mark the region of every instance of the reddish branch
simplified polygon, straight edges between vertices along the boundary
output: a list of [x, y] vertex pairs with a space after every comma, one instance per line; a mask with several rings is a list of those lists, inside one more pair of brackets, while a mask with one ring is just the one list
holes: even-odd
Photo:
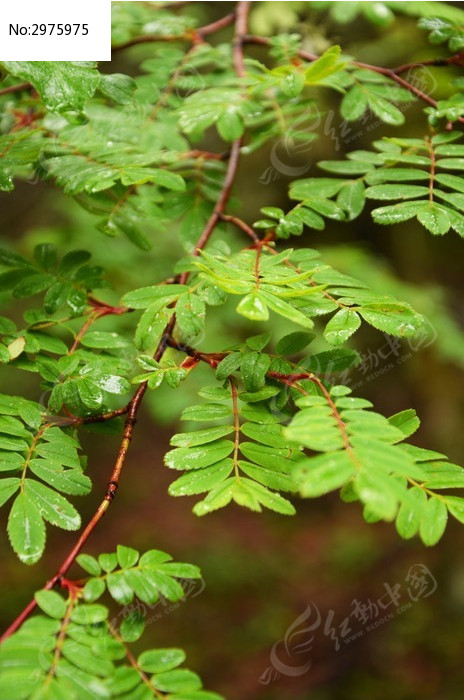
[[119, 643], [124, 649], [126, 657], [131, 665], [136, 671], [145, 685], [149, 688], [153, 696], [159, 698], [166, 698], [165, 694], [160, 691], [154, 686], [149, 677], [140, 667], [136, 659], [122, 637], [111, 623], [107, 622], [108, 629], [110, 633]]
[[224, 214], [220, 214], [219, 218], [223, 221], [231, 223], [241, 230], [252, 239], [255, 243], [259, 243], [260, 241], [259, 237], [251, 227], [238, 217]]
[[423, 91], [397, 74], [396, 69], [385, 68], [361, 62], [355, 61], [354, 60], [353, 65], [359, 68], [366, 69], [388, 77], [395, 82], [423, 101], [435, 108], [437, 106], [437, 102], [433, 98]]
[[235, 13], [231, 13], [212, 23], [199, 28], [191, 30], [179, 35], [143, 35], [129, 40], [121, 44], [116, 45], [112, 47], [112, 52], [119, 51], [137, 45], [145, 43], [162, 42], [186, 41], [194, 43], [201, 43], [205, 37], [231, 25], [234, 21], [235, 17]]
[[223, 352], [219, 353], [207, 353], [199, 351], [192, 347], [176, 341], [171, 337], [167, 341], [168, 346], [180, 352], [184, 353], [194, 360], [200, 362], [205, 362], [215, 369], [219, 363], [228, 354]]
[[[237, 174], [242, 142], [242, 137], [233, 142], [230, 153], [228, 165], [222, 190], [218, 200], [210, 217], [204, 229], [197, 242], [193, 255], [198, 255], [201, 250], [205, 247], [211, 235], [224, 212], [230, 198], [232, 188]], [[238, 77], [242, 78], [245, 74], [243, 48], [244, 39], [246, 35], [248, 17], [250, 6], [250, 2], [238, 2], [235, 30], [235, 34], [233, 42], [233, 63]], [[184, 285], [188, 278], [188, 272], [181, 274], [180, 281]]]
[[228, 154], [226, 153], [217, 153], [196, 149], [194, 149], [181, 154], [180, 157], [184, 159], [193, 159], [218, 160], [223, 160], [227, 158]]
[[[464, 65], [464, 53], [459, 53], [447, 59], [433, 59], [415, 63], [405, 64], [396, 68], [387, 68], [357, 61], [351, 61], [351, 65], [360, 68], [372, 71], [385, 76], [389, 78], [428, 104], [435, 108], [438, 104], [433, 98], [410, 82], [401, 77], [400, 73], [404, 73], [411, 69], [417, 68], [423, 65], [435, 66], [452, 65]], [[268, 38], [252, 35], [247, 35], [244, 39], [244, 43], [269, 46], [271, 42]], [[311, 62], [317, 60], [319, 56], [303, 50], [298, 50], [298, 56], [304, 60]], [[460, 117], [457, 121], [464, 122], [464, 118]]]
[[68, 354], [73, 354], [78, 347], [83, 337], [94, 323], [100, 318], [107, 315], [122, 315], [133, 310], [125, 307], [112, 306], [91, 296], [88, 298], [88, 302], [93, 309], [90, 313], [86, 321], [76, 334], [73, 345], [70, 349]]
[[32, 88], [31, 84], [27, 82], [25, 82], [18, 84], [14, 85], [4, 88], [0, 89], [0, 96], [1, 96], [12, 93], [28, 90]]
[[75, 337], [74, 342], [70, 349], [68, 354], [71, 355], [76, 351], [83, 337], [93, 324], [104, 314], [97, 310], [90, 314], [86, 321], [77, 333]]
[[[79, 537], [77, 541], [55, 574], [44, 586], [44, 590], [49, 590], [62, 583], [65, 576], [91, 534], [108, 509], [116, 494], [125, 460], [132, 438], [138, 412], [147, 388], [147, 382], [141, 384], [128, 405], [123, 435], [116, 461], [103, 498], [95, 513]], [[195, 250], [196, 255], [206, 245], [229, 200], [233, 184], [237, 173], [241, 139], [233, 143], [225, 179], [219, 198], [213, 213], [197, 242]], [[250, 2], [238, 2], [233, 54], [235, 68], [239, 77], [244, 76], [243, 47], [243, 39], [246, 33]], [[34, 598], [14, 621], [0, 638], [0, 643], [16, 631], [34, 610], [37, 604]], [[157, 361], [161, 359], [167, 347], [171, 344], [175, 323], [175, 314], [166, 327], [154, 356]], [[182, 282], [187, 280], [189, 273], [184, 273], [181, 277]], [[108, 416], [114, 417], [114, 412]]]
[[464, 52], [461, 52], [450, 57], [444, 58], [438, 58], [428, 59], [418, 62], [407, 63], [392, 69], [394, 73], [399, 74], [425, 66], [438, 67], [454, 65], [460, 66], [464, 66]]

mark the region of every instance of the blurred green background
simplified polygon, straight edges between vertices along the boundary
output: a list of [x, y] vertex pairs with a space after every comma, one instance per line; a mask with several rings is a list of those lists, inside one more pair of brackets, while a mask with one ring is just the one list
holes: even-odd
[[[160, 604], [146, 614], [156, 619], [147, 628], [142, 645], [181, 646], [187, 650], [189, 666], [201, 674], [206, 685], [233, 700], [417, 700], [460, 700], [463, 696], [464, 528], [453, 522], [438, 546], [428, 551], [418, 541], [402, 542], [390, 524], [365, 525], [357, 504], [345, 505], [335, 496], [297, 503], [298, 515], [291, 519], [269, 513], [258, 515], [232, 506], [200, 520], [191, 514], [192, 499], [171, 499], [166, 493], [173, 476], [161, 464], [181, 408], [192, 401], [208, 370], [201, 367], [192, 374], [183, 390], [162, 389], [149, 395], [141, 415], [117, 499], [85, 549], [91, 554], [113, 549], [118, 542], [143, 549], [156, 547], [202, 567], [205, 583], [191, 590], [185, 602], [174, 609]], [[437, 239], [413, 222], [386, 228], [374, 226], [367, 212], [349, 225], [331, 222], [324, 232], [308, 232], [290, 244], [317, 247], [330, 264], [410, 303], [430, 320], [427, 332], [419, 342], [394, 345], [383, 334], [367, 329], [356, 335], [355, 347], [362, 353], [363, 363], [343, 378], [357, 394], [372, 400], [379, 411], [388, 414], [413, 406], [423, 420], [415, 443], [447, 453], [454, 462], [464, 464], [463, 391], [464, 346], [463, 243], [454, 233]], [[13, 194], [0, 196], [0, 220], [3, 242], [28, 255], [36, 242], [56, 242], [67, 248], [87, 248], [97, 263], [105, 266], [115, 291], [104, 294], [113, 300], [128, 289], [164, 279], [182, 252], [174, 230], [153, 234], [153, 252], [141, 253], [127, 239], [106, 237], [96, 229], [96, 219], [48, 182], [19, 183]], [[371, 121], [342, 126], [337, 110], [338, 97], [322, 89], [319, 95], [325, 112], [318, 126], [319, 139], [301, 151], [289, 136], [276, 146], [243, 158], [236, 194], [236, 211], [251, 224], [265, 205], [288, 207], [287, 188], [291, 178], [316, 176], [318, 159], [342, 158], [345, 151], [370, 147], [371, 140], [396, 130]], [[252, 31], [270, 34], [295, 28], [306, 36], [305, 49], [319, 52], [332, 43], [341, 43], [344, 51], [370, 63], [394, 65], [439, 55], [446, 49], [430, 46], [413, 18], [400, 17], [386, 27], [370, 23], [364, 16], [345, 26], [311, 3], [255, 2], [252, 11]], [[76, 536], [49, 528], [47, 555], [31, 569], [17, 563], [2, 528], [0, 555], [3, 574], [1, 622], [4, 627], [58, 566]], [[77, 504], [85, 518], [92, 514], [104, 488], [119, 438], [87, 432], [82, 438], [89, 455], [89, 473], [96, 484], [91, 495]], [[226, 346], [236, 334], [250, 330], [231, 312], [221, 309], [209, 320], [210, 335], [200, 344], [206, 351]], [[1, 391], [23, 393], [39, 401], [41, 389], [29, 375], [0, 369]], [[102, 70], [135, 73], [140, 59], [150, 56], [150, 45], [124, 51]], [[419, 76], [436, 99], [443, 95], [448, 81], [459, 73], [438, 67]], [[196, 13], [204, 24], [233, 9], [233, 3], [197, 3], [182, 10]], [[402, 135], [419, 135], [428, 128], [418, 105], [408, 105]], [[387, 601], [385, 583], [402, 596], [384, 610], [377, 601]], [[410, 581], [419, 564], [426, 581], [422, 592]], [[368, 621], [354, 617], [356, 602], [367, 606]], [[278, 338], [287, 327], [273, 318], [272, 333]], [[224, 226], [216, 234], [224, 240], [236, 232]], [[114, 319], [104, 319], [100, 328], [113, 327]], [[248, 55], [264, 58], [262, 51], [252, 48]], [[231, 30], [224, 30], [217, 40], [227, 40]], [[212, 135], [207, 148], [219, 147]], [[121, 318], [122, 327], [134, 321]]]

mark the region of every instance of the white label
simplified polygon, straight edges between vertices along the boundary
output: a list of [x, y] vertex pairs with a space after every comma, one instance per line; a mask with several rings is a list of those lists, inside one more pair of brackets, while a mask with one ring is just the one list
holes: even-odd
[[0, 0], [0, 60], [55, 61], [111, 61], [111, 0], [79, 0], [75, 2], [56, 2], [56, 0], [21, 0]]

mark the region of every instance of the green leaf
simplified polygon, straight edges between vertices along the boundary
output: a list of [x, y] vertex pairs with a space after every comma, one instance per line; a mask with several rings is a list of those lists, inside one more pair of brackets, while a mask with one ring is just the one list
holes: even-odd
[[365, 199], [365, 188], [363, 182], [360, 180], [356, 180], [345, 185], [341, 188], [337, 198], [337, 202], [340, 207], [347, 212], [348, 218], [349, 220], [353, 220], [360, 214], [364, 207]]
[[173, 496], [179, 496], [199, 494], [211, 490], [229, 477], [234, 465], [232, 459], [228, 458], [207, 467], [200, 469], [196, 469], [186, 473], [173, 482], [169, 487], [169, 494]]
[[83, 378], [76, 381], [75, 384], [78, 390], [79, 396], [83, 404], [91, 410], [97, 410], [102, 406], [103, 400], [103, 394], [99, 387], [94, 384], [91, 379]]
[[464, 499], [456, 497], [450, 496], [446, 496], [446, 503], [449, 511], [459, 522], [464, 523]]
[[246, 478], [241, 478], [239, 483], [235, 485], [233, 498], [239, 505], [243, 505], [254, 510], [260, 510], [260, 504], [271, 510], [284, 515], [292, 515], [296, 512], [294, 506], [286, 499], [281, 496], [277, 493], [271, 491], [262, 485]]
[[234, 491], [233, 491], [236, 480], [233, 477], [226, 479], [213, 488], [208, 494], [205, 499], [194, 506], [193, 511], [197, 516], [202, 516], [227, 505], [232, 500]]
[[[370, 163], [351, 160], [344, 161], [320, 161], [317, 166], [327, 171], [349, 176], [356, 176], [363, 175], [374, 169], [374, 166]], [[339, 188], [337, 185], [337, 192]]]
[[236, 309], [238, 313], [254, 321], [266, 321], [269, 317], [269, 312], [262, 294], [258, 293], [251, 293], [241, 299]]
[[314, 334], [300, 331], [296, 331], [285, 336], [278, 341], [276, 345], [276, 352], [281, 355], [287, 356], [295, 354], [304, 349], [307, 345], [311, 343], [315, 336]]
[[221, 420], [231, 415], [232, 411], [231, 407], [219, 404], [205, 404], [203, 405], [196, 405], [187, 407], [183, 412], [181, 418], [182, 420], [203, 421], [212, 421]]
[[411, 539], [418, 531], [422, 517], [423, 510], [427, 504], [427, 498], [425, 492], [417, 486], [408, 491], [408, 498], [401, 503], [396, 520], [396, 528], [399, 535], [404, 539]]
[[182, 698], [182, 694], [192, 691], [200, 690], [202, 684], [200, 678], [194, 673], [186, 669], [175, 669], [177, 670], [168, 671], [161, 673], [155, 676], [153, 683], [156, 688], [165, 692], [174, 693]]
[[77, 511], [65, 498], [49, 487], [37, 481], [30, 479], [26, 479], [24, 489], [26, 496], [30, 498], [34, 503], [42, 517], [52, 524], [67, 530], [75, 530], [79, 528], [81, 523], [81, 518]]
[[378, 208], [372, 211], [372, 216], [375, 222], [379, 224], [392, 225], [406, 221], [416, 216], [421, 209], [423, 209], [423, 204], [418, 202], [403, 202], [398, 204]]
[[409, 437], [416, 432], [420, 425], [420, 421], [414, 409], [408, 409], [394, 415], [389, 418], [389, 422], [396, 427], [399, 428], [405, 437]]
[[337, 194], [341, 187], [345, 184], [345, 180], [336, 178], [309, 178], [293, 181], [290, 185], [290, 190], [289, 194], [291, 199], [302, 200], [310, 199], [315, 196], [325, 198], [333, 196]]
[[[106, 582], [108, 591], [114, 600], [121, 605], [125, 606], [132, 602], [134, 594], [129, 582], [127, 574], [122, 575], [119, 571], [114, 573], [108, 573], [106, 577]], [[129, 569], [131, 572], [133, 569]]]
[[274, 295], [262, 290], [261, 295], [269, 308], [273, 311], [293, 322], [307, 328], [312, 328], [314, 325], [313, 321], [301, 311], [282, 299]]
[[127, 340], [116, 332], [102, 331], [88, 331], [83, 337], [80, 343], [86, 347], [97, 349], [120, 349], [128, 347], [129, 344]]
[[[18, 489], [20, 485], [21, 481], [18, 477], [8, 477], [0, 480], [0, 505], [3, 505]], [[22, 456], [21, 459], [21, 465], [22, 463]]]
[[438, 173], [435, 178], [437, 182], [459, 192], [464, 193], [464, 178], [453, 175]]
[[[429, 173], [424, 170], [409, 168], [398, 168], [390, 167], [388, 168], [380, 168], [367, 174], [366, 181], [371, 185], [380, 184], [384, 182], [397, 182], [423, 180], [429, 180]], [[437, 174], [437, 180], [439, 177]]]
[[72, 621], [82, 625], [91, 625], [100, 623], [107, 619], [108, 615], [108, 610], [105, 606], [98, 604], [81, 604], [74, 608], [71, 615], [71, 619]]
[[139, 552], [132, 548], [120, 545], [118, 545], [116, 555], [117, 553], [117, 559], [120, 567], [123, 569], [135, 566], [138, 560], [139, 556]]
[[343, 118], [349, 121], [354, 121], [360, 118], [364, 113], [368, 106], [366, 92], [362, 89], [360, 85], [354, 85], [345, 95], [341, 104], [341, 113]]
[[328, 323], [324, 332], [325, 339], [332, 345], [339, 345], [345, 343], [348, 339], [359, 327], [361, 323], [359, 316], [355, 311], [345, 308], [338, 311]]
[[284, 437], [282, 426], [278, 424], [268, 424], [247, 422], [241, 425], [241, 430], [243, 434], [264, 445], [277, 448], [283, 449], [292, 444], [291, 442]]
[[106, 96], [118, 104], [126, 104], [131, 102], [133, 98], [133, 94], [137, 86], [135, 82], [130, 76], [122, 74], [117, 73], [109, 75], [100, 74], [100, 79], [99, 90]]
[[185, 661], [185, 654], [182, 649], [171, 648], [166, 649], [160, 649], [144, 651], [139, 656], [137, 660], [138, 666], [145, 672], [158, 674], [176, 668]]
[[365, 16], [369, 21], [378, 26], [383, 27], [390, 25], [394, 20], [394, 14], [390, 8], [383, 2], [371, 2], [363, 6], [363, 11]]
[[54, 591], [46, 590], [42, 590], [35, 593], [35, 599], [39, 607], [50, 617], [58, 619], [62, 619], [66, 612], [66, 603], [62, 596]]
[[235, 428], [231, 425], [225, 425], [192, 432], [182, 433], [176, 434], [171, 438], [170, 443], [172, 446], [179, 447], [188, 448], [212, 442], [232, 432]]
[[355, 488], [359, 498], [365, 505], [366, 507], [364, 512], [367, 522], [375, 522], [380, 519], [390, 521], [394, 519], [397, 513], [398, 505], [398, 495], [395, 482], [390, 478], [385, 475], [377, 474], [365, 470], [361, 470], [357, 476], [355, 482]]
[[150, 179], [158, 185], [170, 190], [178, 192], [184, 191], [186, 187], [184, 179], [180, 175], [161, 169], [150, 169]]
[[164, 299], [166, 304], [178, 298], [183, 293], [190, 289], [185, 285], [171, 284], [169, 285], [160, 285], [145, 287], [129, 292], [122, 297], [122, 303], [130, 308], [141, 309], [147, 308], [160, 299]]
[[374, 302], [364, 305], [358, 311], [362, 318], [376, 328], [392, 335], [396, 335], [402, 337], [413, 337], [423, 324], [423, 318], [415, 312], [407, 305], [394, 302]]
[[335, 45], [326, 50], [319, 58], [309, 65], [305, 72], [305, 79], [307, 84], [313, 84], [321, 82], [334, 73], [342, 69], [344, 65], [340, 60], [341, 48]]
[[446, 528], [448, 513], [445, 502], [437, 497], [431, 497], [424, 507], [422, 518], [420, 524], [420, 537], [426, 546], [433, 546], [440, 540]]
[[32, 263], [22, 256], [12, 251], [6, 249], [0, 248], [0, 264], [8, 267], [17, 268], [32, 268]]
[[23, 298], [37, 294], [46, 290], [55, 280], [53, 275], [42, 273], [29, 275], [17, 284], [16, 284], [13, 290], [13, 296], [17, 298]]
[[205, 322], [205, 303], [200, 297], [195, 294], [188, 292], [181, 295], [178, 299], [176, 306], [176, 320], [185, 342], [194, 342], [203, 331]]
[[339, 372], [350, 367], [357, 366], [360, 361], [360, 357], [357, 352], [346, 348], [336, 348], [331, 350], [309, 356], [305, 361], [305, 369], [314, 371], [317, 373], [326, 373]]
[[427, 197], [429, 193], [428, 187], [413, 185], [401, 185], [401, 188], [397, 185], [378, 185], [369, 187], [366, 190], [366, 197], [371, 199], [388, 200], [411, 199], [421, 197]]
[[271, 361], [268, 355], [256, 352], [245, 353], [242, 359], [241, 368], [242, 377], [246, 390], [250, 392], [258, 391], [264, 385], [266, 372], [268, 371]]
[[233, 105], [231, 107], [225, 110], [220, 117], [217, 123], [219, 133], [224, 140], [229, 141], [237, 140], [242, 134], [244, 130], [244, 124], [241, 116], [238, 110]]
[[9, 61], [3, 62], [3, 66], [13, 75], [31, 83], [39, 93], [47, 109], [59, 111], [80, 110], [87, 99], [93, 95], [99, 85], [100, 77], [94, 62], [39, 61], [27, 62], [20, 62]]
[[123, 640], [126, 642], [132, 643], [136, 641], [142, 636], [145, 626], [145, 617], [138, 611], [132, 611], [125, 616], [120, 626], [119, 632]]
[[79, 554], [76, 560], [79, 565], [87, 572], [94, 576], [100, 576], [101, 572], [101, 567], [98, 562], [93, 556], [86, 554]]
[[11, 509], [8, 520], [8, 534], [12, 547], [22, 562], [30, 565], [36, 563], [40, 558], [45, 546], [45, 526], [39, 511], [31, 497], [22, 491], [16, 498]]
[[428, 231], [435, 235], [442, 235], [448, 232], [451, 225], [450, 219], [445, 209], [437, 204], [432, 204], [427, 205], [417, 213], [417, 218]]
[[242, 354], [238, 352], [233, 352], [225, 356], [218, 365], [216, 371], [216, 377], [218, 381], [222, 381], [226, 379], [237, 370], [240, 366], [242, 359]]
[[302, 496], [305, 497], [317, 497], [341, 487], [345, 483], [354, 475], [355, 469], [353, 462], [345, 452], [334, 452], [336, 453], [323, 454], [304, 461], [299, 462], [295, 468], [293, 474]]
[[113, 571], [116, 567], [118, 562], [117, 561], [117, 555], [114, 553], [101, 553], [98, 558], [98, 562], [105, 572], [109, 572]]
[[177, 448], [167, 453], [164, 459], [166, 466], [173, 469], [196, 469], [209, 466], [229, 456], [234, 448], [234, 442], [227, 440], [218, 440], [208, 444], [190, 448]]
[[403, 124], [405, 120], [403, 113], [399, 109], [382, 97], [369, 90], [367, 97], [368, 104], [370, 108], [376, 116], [378, 116], [384, 123], [397, 126]]
[[255, 392], [241, 392], [239, 395], [241, 401], [249, 403], [253, 403], [262, 401], [267, 400], [278, 394], [280, 390], [279, 387], [267, 386], [263, 386], [261, 389]]
[[142, 316], [137, 326], [134, 340], [136, 345], [140, 350], [145, 351], [152, 349], [153, 352], [160, 342], [162, 335], [167, 324], [174, 314], [174, 308], [166, 308], [166, 300], [159, 300], [148, 307]]
[[86, 583], [83, 589], [83, 597], [86, 602], [93, 602], [99, 599], [106, 589], [105, 582], [104, 580], [97, 578], [90, 578]]
[[282, 82], [280, 87], [283, 93], [287, 96], [291, 98], [296, 97], [301, 93], [304, 87], [305, 81], [305, 76], [301, 73], [294, 71], [286, 76]]
[[258, 352], [264, 349], [268, 344], [271, 338], [271, 333], [266, 333], [247, 338], [246, 345], [253, 350], [258, 351]]

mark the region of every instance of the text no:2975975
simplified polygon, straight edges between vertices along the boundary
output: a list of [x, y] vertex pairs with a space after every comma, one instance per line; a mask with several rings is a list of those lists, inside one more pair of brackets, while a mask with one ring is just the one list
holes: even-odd
[[89, 33], [88, 24], [86, 23], [49, 23], [47, 24], [43, 23], [39, 24], [35, 23], [28, 26], [9, 23], [9, 36], [37, 36], [52, 35], [61, 36], [80, 35], [85, 36]]

